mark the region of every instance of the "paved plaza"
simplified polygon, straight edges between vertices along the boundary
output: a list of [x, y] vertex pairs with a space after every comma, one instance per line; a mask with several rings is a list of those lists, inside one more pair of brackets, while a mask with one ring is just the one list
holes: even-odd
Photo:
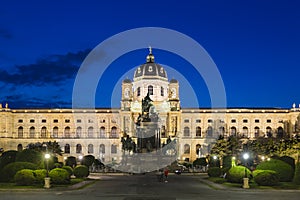
[[221, 187], [214, 184], [208, 184], [202, 175], [170, 175], [168, 182], [159, 182], [155, 174], [150, 173], [145, 175], [99, 175], [95, 177], [99, 179], [94, 183], [87, 186], [82, 189], [69, 189], [53, 188], [49, 190], [42, 189], [40, 190], [4, 190], [0, 191], [1, 200], [22, 200], [28, 199], [33, 200], [37, 199], [42, 200], [52, 199], [75, 200], [82, 200], [86, 199], [91, 200], [95, 199], [116, 200], [158, 200], [203, 199], [242, 200], [259, 200], [257, 199], [268, 200], [299, 199], [300, 195], [300, 191], [290, 190], [266, 190], [234, 188]]

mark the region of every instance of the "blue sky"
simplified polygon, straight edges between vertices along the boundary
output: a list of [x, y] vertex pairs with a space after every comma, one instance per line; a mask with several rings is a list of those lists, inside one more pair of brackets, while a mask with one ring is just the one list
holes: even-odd
[[[216, 64], [223, 78], [229, 107], [291, 107], [292, 103], [300, 104], [299, 79], [300, 69], [299, 65], [300, 61], [300, 1], [273, 1], [269, 0], [259, 1], [173, 1], [89, 1], [35, 1], [31, 0], [25, 1], [0, 1], [0, 103], [8, 102], [11, 107], [71, 107], [72, 101], [72, 90], [75, 77], [81, 63], [89, 52], [100, 43], [109, 37], [123, 31], [141, 27], [162, 27], [178, 31], [191, 37], [204, 47]], [[183, 107], [210, 107], [211, 103], [207, 87], [200, 77], [196, 75], [187, 61], [169, 52], [153, 49], [157, 62], [169, 66], [180, 73], [170, 72], [168, 78], [178, 78], [181, 82], [181, 102]], [[104, 77], [100, 80], [96, 96], [96, 107], [118, 107], [119, 101], [115, 104], [111, 105], [111, 97], [114, 92], [118, 95], [120, 91], [114, 91], [121, 86], [119, 79], [125, 76], [131, 78], [126, 72], [143, 63], [148, 52], [147, 47], [124, 55], [114, 62], [107, 70]], [[191, 87], [196, 95], [189, 95]]]

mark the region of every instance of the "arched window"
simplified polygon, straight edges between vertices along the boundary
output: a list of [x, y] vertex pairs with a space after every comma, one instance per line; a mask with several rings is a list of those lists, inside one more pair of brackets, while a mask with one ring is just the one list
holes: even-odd
[[94, 153], [93, 144], [89, 144], [88, 147], [88, 153], [90, 154]]
[[184, 127], [184, 137], [189, 137], [190, 135], [190, 128], [188, 127]]
[[79, 138], [81, 137], [82, 133], [82, 128], [81, 127], [77, 127], [76, 130], [76, 137]]
[[190, 154], [190, 145], [189, 144], [185, 144], [184, 147], [184, 154]]
[[70, 152], [70, 145], [68, 144], [67, 143], [64, 147], [64, 153], [69, 154]]
[[223, 136], [224, 136], [225, 132], [225, 128], [222, 126], [220, 127], [219, 128], [219, 134]]
[[35, 127], [30, 127], [29, 134], [30, 139], [31, 138], [35, 138]]
[[197, 137], [201, 137], [201, 127], [197, 126], [199, 127], [196, 127], [196, 135]]
[[88, 130], [88, 138], [93, 138], [93, 127], [89, 127]]
[[70, 127], [65, 127], [64, 134], [65, 138], [70, 138]]
[[17, 151], [19, 151], [19, 152], [23, 150], [23, 148], [22, 144], [18, 144], [17, 147]]
[[248, 137], [248, 127], [243, 127], [243, 130], [242, 137]]
[[117, 152], [117, 145], [112, 144], [111, 147], [111, 152], [112, 154], [116, 154]]
[[148, 93], [149, 95], [153, 95], [153, 87], [154, 86], [150, 85], [148, 87]]
[[53, 130], [53, 136], [54, 138], [58, 138], [58, 127], [54, 127]]
[[77, 154], [82, 153], [82, 145], [81, 144], [77, 144], [76, 147], [76, 153], [79, 153]]
[[165, 88], [161, 87], [161, 96], [164, 96], [164, 89]]
[[231, 136], [236, 136], [237, 130], [235, 129], [237, 128], [233, 126], [232, 128], [231, 126]]
[[23, 138], [23, 127], [19, 127], [18, 130], [18, 138]]
[[47, 129], [44, 125], [44, 127], [42, 127], [41, 132], [41, 138], [46, 138], [47, 136]]
[[99, 152], [103, 154], [105, 154], [105, 145], [104, 144], [100, 144]]
[[267, 137], [272, 137], [272, 128], [268, 126], [266, 129], [266, 133]]
[[139, 86], [137, 89], [137, 96], [140, 96], [141, 95], [141, 91]]
[[201, 150], [201, 146], [202, 145], [198, 144], [196, 146], [196, 153], [198, 158], [200, 158], [202, 154]]
[[259, 137], [260, 133], [260, 128], [256, 126], [254, 129], [254, 135], [256, 138]]
[[113, 138], [117, 138], [117, 129], [114, 125], [111, 129], [111, 133], [110, 137]]
[[283, 138], [284, 135], [284, 131], [282, 127], [278, 127], [277, 130], [277, 137], [279, 138]]
[[100, 138], [105, 138], [105, 127], [102, 126], [100, 129]]
[[213, 129], [210, 125], [207, 130], [207, 137], [212, 137], [213, 133]]

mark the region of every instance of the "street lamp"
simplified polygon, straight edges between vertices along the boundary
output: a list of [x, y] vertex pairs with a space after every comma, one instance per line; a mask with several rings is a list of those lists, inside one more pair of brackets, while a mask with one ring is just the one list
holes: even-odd
[[46, 172], [45, 183], [44, 188], [50, 188], [50, 184], [49, 169], [49, 162], [50, 154], [48, 153], [45, 154], [46, 164]]
[[249, 188], [249, 180], [247, 176], [247, 160], [248, 160], [250, 156], [249, 157], [249, 152], [248, 154], [247, 152], [243, 154], [243, 158], [245, 161], [245, 177], [243, 179], [243, 188]]

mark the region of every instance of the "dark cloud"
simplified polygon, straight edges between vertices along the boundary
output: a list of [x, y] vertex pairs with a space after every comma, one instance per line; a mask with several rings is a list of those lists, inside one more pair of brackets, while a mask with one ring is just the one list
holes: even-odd
[[37, 86], [50, 85], [48, 84], [54, 85], [58, 85], [69, 79], [74, 78], [81, 64], [84, 59], [88, 54], [91, 50], [83, 50], [85, 51], [80, 51], [76, 53], [69, 53], [65, 55], [54, 55], [48, 56], [44, 58], [38, 59], [36, 63], [27, 65], [21, 65], [15, 66], [15, 73], [9, 73], [6, 71], [0, 69], [0, 81], [4, 83], [16, 85], [30, 85]]
[[10, 33], [12, 32], [7, 31], [9, 30], [3, 29], [0, 28], [0, 37], [6, 39], [10, 39], [14, 36]]

